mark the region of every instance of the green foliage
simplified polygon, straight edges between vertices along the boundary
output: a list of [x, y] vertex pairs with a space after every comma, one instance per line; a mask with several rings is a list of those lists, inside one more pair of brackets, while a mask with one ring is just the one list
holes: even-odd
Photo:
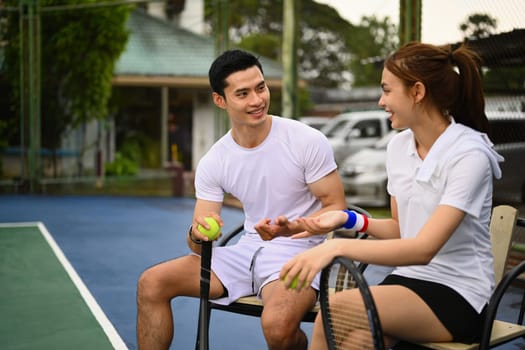
[[257, 53], [263, 56], [277, 60], [279, 59], [280, 46], [281, 40], [277, 35], [273, 34], [252, 34], [242, 38], [239, 42], [238, 46], [246, 50]]
[[[299, 68], [302, 78], [309, 81], [310, 85], [329, 88], [346, 86], [353, 82], [357, 85], [378, 85], [381, 68], [364, 62], [369, 58], [387, 54], [397, 46], [397, 29], [387, 16], [383, 21], [373, 17], [364, 17], [357, 26], [340, 17], [336, 10], [328, 5], [321, 4], [313, 0], [302, 0], [300, 5], [299, 28], [300, 37], [298, 47]], [[231, 42], [238, 46], [275, 59], [280, 60], [282, 30], [283, 0], [232, 0], [228, 2]], [[208, 23], [213, 23], [213, 0], [205, 0], [205, 17]]]
[[160, 141], [151, 139], [153, 138], [142, 135], [139, 140], [140, 150], [140, 166], [148, 168], [160, 167], [161, 165], [160, 153], [159, 151], [161, 148]]
[[[132, 6], [109, 6], [74, 8], [75, 6], [102, 2], [107, 4], [108, 0], [101, 1], [91, 0], [40, 0], [41, 26], [40, 38], [41, 46], [41, 103], [42, 147], [53, 149], [59, 148], [63, 133], [70, 127], [75, 127], [90, 120], [105, 118], [108, 114], [108, 103], [111, 93], [111, 83], [115, 62], [123, 51], [127, 42], [128, 34], [125, 25]], [[5, 51], [6, 60], [4, 69], [13, 87], [13, 103], [16, 107], [16, 118], [20, 113], [20, 76], [21, 62], [19, 56], [20, 37], [19, 28], [19, 17], [17, 11], [8, 15], [7, 24], [0, 41], [5, 40], [7, 44]], [[47, 7], [61, 5], [68, 8], [55, 11], [43, 11]], [[18, 0], [5, 0], [6, 6], [18, 6]]]
[[[484, 82], [484, 88], [487, 93], [510, 93], [514, 92], [519, 93], [523, 93], [525, 78], [525, 68], [517, 66], [511, 67], [499, 66], [497, 67], [492, 67], [484, 72], [483, 78]], [[497, 28], [497, 20], [488, 14], [475, 13], [468, 16], [466, 20], [459, 27], [463, 34], [465, 41], [486, 38], [493, 34]]]
[[523, 94], [525, 81], [525, 67], [495, 67], [497, 68], [492, 68], [485, 72], [483, 79], [484, 81], [484, 88], [487, 93], [510, 93], [514, 92]]
[[105, 174], [108, 176], [129, 176], [136, 175], [138, 171], [138, 164], [132, 160], [125, 157], [121, 152], [116, 152], [114, 161], [105, 165]]
[[352, 42], [352, 50], [354, 54], [351, 59], [350, 64], [350, 68], [353, 74], [353, 86], [363, 86], [378, 85], [381, 79], [382, 65], [382, 59], [395, 50], [398, 44], [397, 39], [397, 27], [392, 23], [388, 17], [381, 20], [373, 16], [363, 16], [360, 25], [352, 34], [349, 34], [349, 41]]
[[120, 147], [120, 151], [116, 152], [114, 161], [106, 164], [105, 167], [105, 171], [106, 175], [122, 176], [129, 175], [134, 175], [138, 173], [139, 166], [141, 159], [141, 143], [139, 138], [130, 138]]
[[464, 34], [464, 39], [475, 39], [484, 38], [490, 36], [494, 31], [497, 27], [497, 19], [493, 18], [488, 14], [475, 13], [468, 16], [466, 20], [460, 24], [459, 28]]
[[148, 168], [160, 166], [160, 156], [159, 152], [160, 146], [159, 142], [148, 137], [141, 133], [135, 133], [128, 136], [119, 148], [119, 152], [115, 153], [115, 161], [106, 164], [105, 169], [106, 175], [124, 176], [125, 175], [135, 175], [140, 167], [144, 167]]
[[[7, 140], [4, 138], [0, 137], [0, 177], [3, 173], [2, 153], [2, 152], [7, 145]], [[0, 121], [0, 135], [4, 135], [7, 129], [7, 121], [1, 120]]]
[[120, 153], [126, 158], [136, 163], [140, 163], [141, 159], [141, 153], [142, 155], [141, 148], [141, 143], [139, 139], [140, 138], [130, 138], [122, 145], [120, 149]]

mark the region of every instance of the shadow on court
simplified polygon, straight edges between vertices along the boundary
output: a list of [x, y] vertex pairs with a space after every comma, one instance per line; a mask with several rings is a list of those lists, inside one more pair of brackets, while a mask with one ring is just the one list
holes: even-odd
[[[191, 222], [194, 200], [187, 198], [145, 197], [61, 196], [36, 196], [15, 195], [0, 197], [0, 223], [41, 222], [50, 234], [122, 339], [128, 349], [137, 349], [135, 334], [136, 311], [135, 296], [137, 279], [144, 269], [158, 262], [188, 253], [185, 238], [186, 230]], [[258, 318], [216, 311], [212, 314], [210, 332], [210, 350], [227, 350], [266, 349]], [[171, 304], [174, 314], [175, 336], [171, 349], [194, 349], [198, 309], [198, 300], [193, 298], [179, 298]], [[240, 209], [225, 207], [223, 211], [225, 233], [243, 220]], [[370, 284], [377, 283], [389, 269], [370, 266], [366, 273]], [[36, 327], [50, 321], [39, 315], [41, 319], [33, 320], [29, 323], [17, 321], [22, 326]], [[506, 302], [508, 311], [520, 306], [517, 293]], [[523, 342], [518, 344], [504, 345], [501, 349], [523, 349]], [[0, 300], [0, 311], [7, 305], [18, 300]], [[45, 299], [39, 299], [39, 291], [32, 291], [32, 297], [45, 304]], [[310, 337], [312, 324], [304, 324], [303, 328]], [[0, 338], [0, 348], [5, 349], [4, 345]], [[35, 347], [19, 347], [27, 350]], [[5, 253], [0, 250], [0, 257]]]

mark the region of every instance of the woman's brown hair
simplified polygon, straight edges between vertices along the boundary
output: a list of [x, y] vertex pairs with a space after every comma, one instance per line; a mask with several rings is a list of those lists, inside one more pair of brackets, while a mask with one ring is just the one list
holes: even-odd
[[418, 81], [424, 84], [427, 92], [423, 102], [433, 104], [445, 115], [452, 115], [457, 123], [461, 123], [482, 132], [489, 133], [489, 124], [485, 112], [485, 104], [480, 71], [481, 59], [475, 52], [463, 45], [454, 50], [449, 46], [437, 46], [416, 42], [412, 42], [404, 45], [385, 60], [384, 67], [396, 76], [401, 79], [406, 87], [411, 87]]

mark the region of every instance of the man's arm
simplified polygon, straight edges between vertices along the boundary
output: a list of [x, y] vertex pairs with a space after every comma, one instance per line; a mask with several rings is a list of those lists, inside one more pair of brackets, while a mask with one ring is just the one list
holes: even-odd
[[220, 216], [220, 214], [222, 207], [222, 203], [197, 199], [195, 205], [191, 228], [190, 228], [186, 238], [188, 246], [194, 253], [200, 254], [201, 250], [201, 244], [197, 243], [203, 240], [207, 240], [208, 238], [197, 230], [197, 226], [200, 224], [208, 229], [208, 225], [204, 219], [206, 217], [211, 216], [215, 218], [221, 227], [223, 226], [223, 222]]
[[316, 212], [313, 213], [309, 216], [317, 216], [324, 212], [332, 210], [342, 210], [347, 208], [346, 200], [344, 191], [340, 176], [336, 169], [329, 174], [314, 183], [308, 185], [310, 191], [322, 202], [322, 208]]

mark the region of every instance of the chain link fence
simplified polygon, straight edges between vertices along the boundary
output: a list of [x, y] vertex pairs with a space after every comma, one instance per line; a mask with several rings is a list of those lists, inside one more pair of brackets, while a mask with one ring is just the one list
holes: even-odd
[[[488, 113], [494, 116], [494, 141], [506, 156], [507, 162], [504, 166], [504, 180], [501, 184], [501, 201], [517, 203], [525, 201], [525, 172], [520, 166], [525, 157], [523, 151], [525, 133], [522, 120], [525, 113], [525, 24], [523, 20], [524, 5], [522, 0], [481, 1], [477, 0], [458, 0], [453, 2], [453, 8], [443, 8], [445, 15], [427, 12], [432, 2], [423, 2], [421, 26], [424, 42], [432, 38], [424, 33], [453, 29], [465, 36], [469, 44], [479, 52], [485, 63], [483, 70]], [[116, 149], [115, 135], [121, 130], [125, 130], [129, 125], [117, 124], [113, 121], [104, 121], [80, 126], [71, 130], [61, 142], [60, 150], [54, 153], [43, 150], [38, 154], [41, 177], [39, 181], [42, 189], [49, 191], [55, 184], [67, 183], [67, 191], [74, 191], [76, 183], [86, 191], [90, 188], [96, 188], [103, 170], [100, 164], [100, 146], [102, 142], [108, 142], [101, 148], [107, 148], [107, 161], [114, 160]], [[28, 166], [21, 156], [27, 140], [12, 142], [1, 149], [2, 165], [0, 193], [16, 191], [23, 192], [23, 173]], [[135, 111], [125, 111], [133, 117], [144, 112], [138, 108], [148, 109], [148, 113], [160, 114], [160, 96], [152, 105], [157, 93], [140, 93], [139, 97], [120, 95], [124, 100], [140, 100], [141, 104], [134, 105]], [[6, 81], [6, 74], [0, 69], [0, 110], [3, 117], [13, 111], [6, 96], [10, 88]], [[6, 24], [7, 16], [19, 11], [18, 7], [6, 7], [0, 0], [0, 27]], [[181, 95], [181, 100], [189, 101], [186, 107], [189, 124], [195, 116], [189, 113], [196, 107], [192, 104], [203, 96], [189, 97]], [[41, 11], [43, 27], [60, 12]], [[9, 38], [4, 36], [0, 42], [0, 64], [4, 63], [5, 48]], [[160, 125], [151, 123], [142, 129], [152, 128], [154, 138], [161, 134]], [[92, 10], [80, 8], [70, 13], [78, 16]], [[463, 40], [460, 34], [455, 40], [449, 44], [457, 44]], [[147, 8], [143, 2], [129, 0], [143, 8]], [[466, 14], [461, 18], [455, 17], [455, 12]], [[155, 159], [163, 158], [158, 154], [151, 157]], [[51, 90], [45, 84], [41, 90]], [[447, 42], [430, 42], [436, 44], [446, 44]], [[395, 18], [399, 14], [394, 12], [391, 16]], [[147, 28], [135, 28], [134, 30], [147, 30]], [[41, 70], [46, 71], [47, 67], [42, 65]], [[161, 149], [156, 145], [151, 149]], [[106, 4], [112, 1], [99, 1]], [[126, 1], [113, 1], [120, 4]], [[113, 93], [119, 88], [114, 86]], [[438, 18], [439, 26], [435, 25]], [[127, 53], [126, 48], [122, 55]]]

